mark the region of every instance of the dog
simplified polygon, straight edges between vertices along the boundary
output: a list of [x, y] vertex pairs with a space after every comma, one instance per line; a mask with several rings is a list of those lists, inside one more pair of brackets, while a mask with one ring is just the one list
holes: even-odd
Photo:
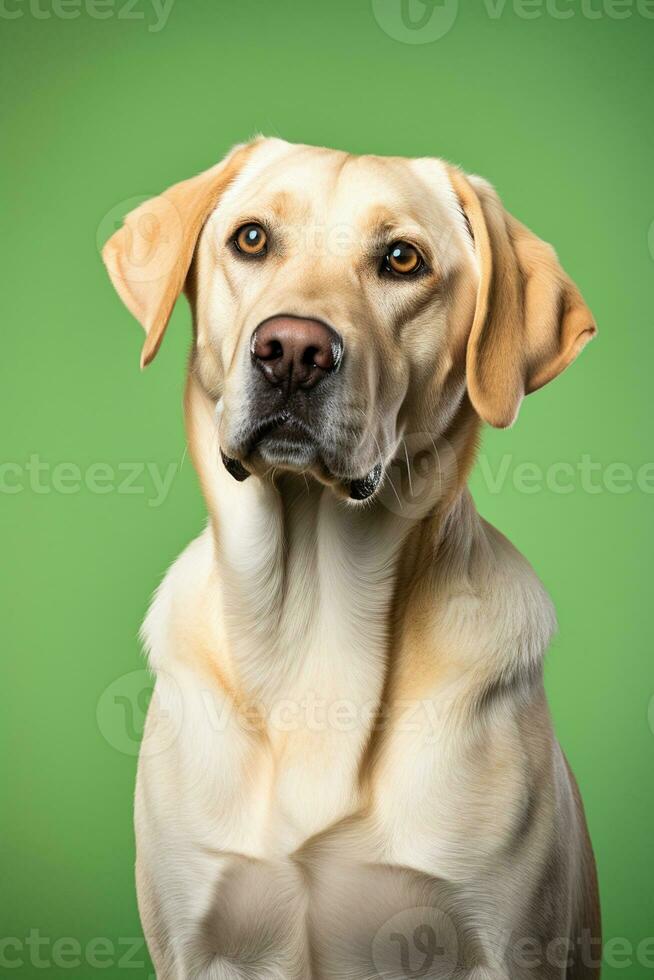
[[595, 866], [579, 792], [553, 732], [543, 687], [542, 662], [556, 623], [550, 599], [526, 560], [476, 512], [467, 485], [482, 423], [508, 428], [516, 418], [522, 399], [562, 373], [596, 332], [592, 315], [551, 248], [509, 214], [489, 183], [439, 159], [366, 156], [259, 137], [235, 148], [216, 166], [165, 191], [130, 213], [102, 251], [113, 286], [146, 333], [140, 365], [153, 361], [179, 294], [187, 295], [194, 322], [184, 406], [188, 443], [209, 510], [208, 527], [169, 568], [146, 617], [142, 634], [156, 679], [139, 758], [135, 807], [137, 894], [144, 932], [159, 978], [276, 978], [290, 980], [589, 978], [599, 976], [600, 918]]

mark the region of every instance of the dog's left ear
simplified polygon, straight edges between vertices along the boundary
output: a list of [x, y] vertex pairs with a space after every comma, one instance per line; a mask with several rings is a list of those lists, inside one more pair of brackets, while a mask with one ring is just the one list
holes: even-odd
[[467, 177], [458, 169], [450, 167], [450, 179], [471, 229], [479, 265], [479, 280], [475, 314], [467, 345], [466, 372], [469, 396], [480, 417], [495, 427], [507, 427], [515, 420], [523, 397], [551, 381], [571, 363], [596, 332], [593, 318], [578, 289], [562, 269], [553, 249], [507, 213], [494, 189], [485, 181], [476, 177]]
[[121, 299], [147, 332], [141, 355], [141, 368], [145, 367], [156, 355], [176, 301], [183, 289], [198, 238], [205, 222], [218, 203], [223, 192], [242, 168], [254, 144], [237, 146], [224, 160], [207, 171], [173, 186], [160, 195], [145, 202], [127, 215], [122, 226], [105, 244], [102, 256], [113, 284]]

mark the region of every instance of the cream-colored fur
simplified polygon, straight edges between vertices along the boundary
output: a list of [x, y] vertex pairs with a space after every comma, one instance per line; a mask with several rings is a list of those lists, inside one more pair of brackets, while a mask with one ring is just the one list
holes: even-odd
[[[118, 291], [147, 330], [145, 363], [155, 354], [183, 282], [195, 316], [186, 403], [189, 444], [208, 504], [210, 523], [167, 572], [142, 631], [157, 681], [140, 758], [136, 798], [137, 885], [145, 934], [160, 978], [278, 978], [302, 980], [426, 977], [477, 980], [594, 976], [599, 924], [593, 862], [576, 788], [551, 728], [542, 685], [542, 659], [556, 624], [551, 603], [532, 569], [504, 537], [478, 516], [465, 486], [481, 418], [502, 426], [513, 420], [522, 396], [562, 370], [595, 330], [589, 313], [549, 248], [505, 213], [490, 187], [438, 161], [364, 157], [263, 139], [233, 152], [222, 165], [164, 194], [109, 241], [105, 257]], [[349, 361], [342, 402], [325, 419], [325, 440], [341, 438], [339, 469], [306, 471], [244, 459], [253, 476], [239, 484], [223, 468], [219, 449], [234, 456], [249, 411], [247, 342], [258, 323], [280, 313], [319, 318], [341, 331]], [[367, 259], [382, 237], [415, 241], [428, 257], [429, 275], [414, 283], [381, 282]], [[234, 226], [252, 220], [266, 223], [283, 245], [256, 268], [233, 258], [226, 242]], [[386, 468], [379, 494], [361, 505], [347, 500], [343, 474], [364, 475], [380, 459]], [[423, 496], [410, 493], [423, 467]]]

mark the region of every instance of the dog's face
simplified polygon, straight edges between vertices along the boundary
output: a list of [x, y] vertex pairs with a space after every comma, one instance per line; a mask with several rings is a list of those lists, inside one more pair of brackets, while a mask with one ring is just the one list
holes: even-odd
[[480, 415], [497, 426], [511, 423], [523, 394], [543, 384], [567, 365], [594, 330], [589, 313], [548, 247], [506, 214], [488, 184], [470, 181], [440, 160], [371, 157], [262, 139], [233, 152], [224, 163], [142, 206], [108, 244], [105, 256], [117, 289], [148, 331], [144, 359], [148, 362], [156, 351], [176, 297], [185, 282], [194, 311], [196, 341], [191, 367], [214, 403], [224, 464], [236, 479], [281, 468], [307, 472], [357, 501], [373, 494], [406, 433], [441, 434], [467, 392]]
[[421, 405], [439, 406], [442, 386], [452, 371], [455, 348], [454, 325], [459, 325], [459, 369], [465, 327], [474, 312], [474, 251], [443, 165], [435, 161], [351, 157], [342, 152], [274, 144], [261, 146], [210, 217], [201, 236], [194, 270], [197, 318], [197, 371], [204, 385], [219, 402], [219, 433], [223, 454], [249, 471], [282, 467], [305, 471], [357, 497], [374, 487], [406, 428], [428, 423], [415, 417]]

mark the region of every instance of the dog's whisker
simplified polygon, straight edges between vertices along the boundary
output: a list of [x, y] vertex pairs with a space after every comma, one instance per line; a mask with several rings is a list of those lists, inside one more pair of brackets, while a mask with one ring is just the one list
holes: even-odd
[[407, 466], [408, 479], [411, 496], [413, 499], [413, 488], [411, 470], [411, 466], [406, 441], [403, 437], [402, 441], [404, 448], [405, 455]]
[[436, 456], [437, 463], [438, 467], [439, 487], [439, 492], [442, 492], [443, 483], [443, 479], [442, 468], [440, 457], [435, 441], [430, 433], [430, 440], [432, 443]]
[[389, 471], [387, 471], [386, 475], [389, 481], [391, 487], [401, 509], [403, 509], [403, 502], [398, 494]]
[[[389, 470], [387, 469], [385, 474], [401, 509], [403, 509], [403, 502], [398, 494]], [[380, 463], [383, 467], [383, 460], [381, 448], [378, 440], [373, 431], [372, 435], [378, 450]]]

